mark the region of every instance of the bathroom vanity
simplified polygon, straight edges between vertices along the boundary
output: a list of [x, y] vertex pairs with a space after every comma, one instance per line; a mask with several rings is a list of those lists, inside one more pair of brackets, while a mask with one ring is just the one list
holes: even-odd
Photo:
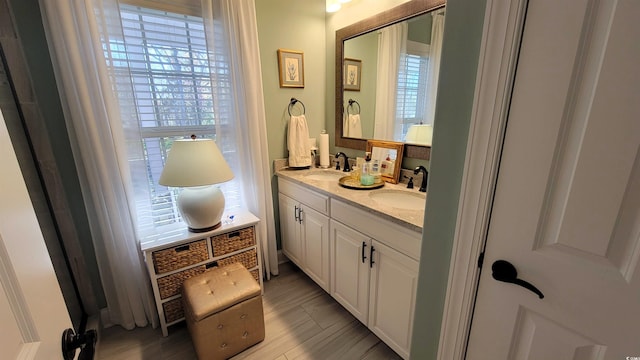
[[294, 263], [403, 358], [408, 358], [410, 349], [414, 315], [425, 200], [425, 194], [415, 189], [407, 189], [405, 184], [386, 184], [381, 189], [363, 191], [344, 188], [338, 184], [338, 179], [349, 174], [340, 171], [315, 169], [307, 170], [289, 170], [285, 168], [277, 171], [278, 181], [282, 252]]

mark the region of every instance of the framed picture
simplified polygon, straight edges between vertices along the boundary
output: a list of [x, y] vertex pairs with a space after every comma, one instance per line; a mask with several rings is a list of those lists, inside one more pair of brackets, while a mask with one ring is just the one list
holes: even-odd
[[303, 52], [283, 49], [277, 49], [278, 58], [279, 80], [281, 88], [291, 87], [292, 88], [304, 88], [304, 59]]
[[344, 90], [360, 91], [361, 85], [361, 60], [356, 59], [344, 58], [344, 72], [343, 70], [344, 77]]

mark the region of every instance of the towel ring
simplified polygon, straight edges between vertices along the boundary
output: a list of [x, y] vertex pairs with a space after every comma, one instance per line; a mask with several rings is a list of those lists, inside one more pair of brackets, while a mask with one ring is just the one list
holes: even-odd
[[298, 103], [302, 106], [302, 113], [299, 115], [303, 115], [307, 112], [306, 111], [304, 104], [301, 101], [295, 98], [291, 98], [290, 102], [288, 106], [288, 112], [291, 117], [292, 115], [291, 111], [294, 106]]
[[355, 114], [360, 114], [360, 105], [356, 100], [350, 99], [348, 101], [349, 104], [347, 108], [347, 113], [350, 114], [349, 112], [349, 108], [354, 108], [353, 105], [354, 103], [357, 104], [358, 108], [357, 113], [352, 113]]

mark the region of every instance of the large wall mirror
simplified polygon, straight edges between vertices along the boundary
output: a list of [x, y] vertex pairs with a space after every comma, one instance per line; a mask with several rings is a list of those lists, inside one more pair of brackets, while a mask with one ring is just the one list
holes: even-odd
[[445, 12], [445, 0], [413, 0], [381, 13], [343, 28], [336, 31], [336, 62], [335, 141], [337, 146], [361, 150], [365, 150], [370, 139], [405, 143], [405, 157], [428, 159], [430, 155], [431, 131], [434, 120], [434, 112]]

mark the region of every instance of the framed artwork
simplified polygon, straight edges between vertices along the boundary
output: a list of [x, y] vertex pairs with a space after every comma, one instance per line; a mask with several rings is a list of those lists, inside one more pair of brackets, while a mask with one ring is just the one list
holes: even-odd
[[361, 85], [361, 60], [356, 59], [344, 58], [344, 72], [343, 70], [344, 77], [344, 90], [360, 91]]
[[304, 59], [303, 52], [283, 49], [277, 49], [278, 58], [279, 80], [281, 88], [304, 88]]

